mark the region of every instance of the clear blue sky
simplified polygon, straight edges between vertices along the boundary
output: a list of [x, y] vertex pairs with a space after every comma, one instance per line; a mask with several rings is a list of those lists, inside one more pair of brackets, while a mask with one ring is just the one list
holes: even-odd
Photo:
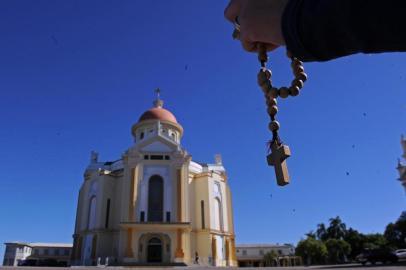
[[[223, 18], [223, 10], [228, 1], [8, 1], [0, 2], [0, 172], [0, 242], [17, 240], [32, 241], [70, 242], [73, 231], [78, 191], [83, 179], [83, 172], [88, 163], [90, 150], [99, 150], [101, 160], [115, 160], [133, 143], [129, 128], [151, 104], [154, 88], [161, 87], [166, 107], [174, 113], [185, 130], [183, 144], [196, 161], [212, 162], [215, 153], [222, 153], [233, 194], [235, 225], [238, 243], [279, 242], [296, 242], [318, 223], [338, 214], [349, 225], [365, 233], [382, 232], [386, 224], [395, 220], [406, 207], [406, 196], [397, 178], [397, 158], [401, 155], [400, 134], [406, 132], [406, 54], [358, 55], [326, 63], [314, 63], [305, 65], [310, 78], [300, 97], [280, 101], [281, 136], [293, 152], [289, 165], [292, 183], [284, 188], [276, 187], [273, 169], [265, 163], [266, 143], [270, 136], [267, 127], [268, 121], [262, 94], [255, 83], [258, 64], [255, 55], [243, 52], [239, 44], [231, 39], [232, 27]], [[283, 50], [278, 50], [270, 55], [275, 84], [288, 84], [291, 79], [288, 61]]]

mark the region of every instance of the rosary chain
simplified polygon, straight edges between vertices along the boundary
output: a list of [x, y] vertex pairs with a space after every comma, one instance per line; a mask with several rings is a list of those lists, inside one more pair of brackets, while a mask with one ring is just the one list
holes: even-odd
[[259, 50], [258, 59], [261, 64], [261, 68], [258, 74], [258, 84], [262, 90], [264, 94], [266, 101], [267, 107], [267, 111], [270, 117], [271, 121], [268, 126], [273, 135], [273, 137], [271, 141], [271, 145], [276, 142], [279, 146], [282, 143], [279, 137], [278, 132], [280, 125], [276, 119], [276, 115], [278, 112], [277, 101], [277, 97], [286, 98], [289, 96], [295, 96], [299, 95], [300, 91], [303, 87], [304, 83], [307, 79], [307, 75], [304, 71], [303, 63], [292, 55], [290, 52], [287, 52], [287, 56], [291, 59], [291, 67], [295, 78], [292, 81], [290, 87], [281, 87], [279, 88], [273, 87], [271, 77], [272, 79], [272, 71], [266, 68], [266, 64], [268, 61], [268, 57], [265, 46], [259, 46]]

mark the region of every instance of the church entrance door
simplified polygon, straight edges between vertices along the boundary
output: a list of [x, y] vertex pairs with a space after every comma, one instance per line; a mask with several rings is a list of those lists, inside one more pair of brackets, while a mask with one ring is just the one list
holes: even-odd
[[162, 241], [158, 238], [153, 238], [148, 241], [148, 247], [147, 262], [150, 263], [161, 263], [162, 261]]

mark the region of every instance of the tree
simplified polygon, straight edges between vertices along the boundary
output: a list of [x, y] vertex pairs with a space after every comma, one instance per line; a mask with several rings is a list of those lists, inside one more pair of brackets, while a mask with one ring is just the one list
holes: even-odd
[[363, 235], [364, 239], [363, 240], [363, 248], [365, 249], [369, 249], [384, 248], [388, 246], [388, 242], [385, 237], [381, 234], [379, 233], [375, 233], [377, 234], [369, 234]]
[[402, 216], [394, 223], [389, 223], [386, 227], [384, 234], [385, 237], [388, 242], [388, 244], [394, 248], [398, 249], [402, 248], [406, 248], [406, 219]]
[[309, 232], [305, 234], [307, 238], [312, 238], [316, 239], [316, 232], [315, 234], [313, 230], [312, 230], [310, 231]]
[[326, 228], [324, 223], [321, 223], [317, 225], [317, 227], [316, 234], [318, 239], [324, 241], [328, 240], [327, 239], [327, 235], [328, 237], [327, 233]]
[[354, 260], [356, 256], [360, 254], [363, 250], [363, 247], [365, 239], [364, 235], [360, 233], [356, 230], [350, 227], [347, 231], [345, 237], [344, 235], [344, 239], [351, 247], [351, 251], [349, 255], [350, 259]]
[[299, 242], [296, 248], [296, 254], [297, 256], [301, 256], [303, 260], [306, 265], [319, 264], [323, 264], [326, 262], [327, 254], [328, 254], [327, 249], [324, 243], [323, 242], [312, 237], [308, 237], [308, 238]]
[[342, 222], [339, 216], [338, 216], [334, 218], [330, 218], [329, 222], [330, 222], [329, 226], [326, 231], [327, 235], [326, 234], [326, 239], [332, 238], [333, 239], [343, 239], [345, 235], [346, 231], [346, 227], [345, 223]]
[[263, 258], [264, 264], [264, 266], [268, 267], [271, 266], [278, 266], [278, 255], [274, 250], [270, 250], [272, 251], [266, 253]]
[[329, 263], [335, 264], [339, 263], [343, 263], [347, 261], [347, 257], [350, 253], [351, 252], [351, 248], [350, 244], [345, 241], [341, 239], [328, 239], [325, 243], [328, 253], [328, 259]]

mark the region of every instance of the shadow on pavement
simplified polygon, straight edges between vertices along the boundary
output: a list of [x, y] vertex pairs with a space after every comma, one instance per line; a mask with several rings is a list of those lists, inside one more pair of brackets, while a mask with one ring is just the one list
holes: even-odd
[[350, 264], [336, 265], [322, 266], [316, 268], [318, 269], [337, 269], [356, 268], [376, 268], [389, 267], [393, 267], [406, 266], [406, 261], [404, 261], [400, 262], [391, 264], [374, 264], [376, 265], [369, 264], [365, 265], [359, 264]]

